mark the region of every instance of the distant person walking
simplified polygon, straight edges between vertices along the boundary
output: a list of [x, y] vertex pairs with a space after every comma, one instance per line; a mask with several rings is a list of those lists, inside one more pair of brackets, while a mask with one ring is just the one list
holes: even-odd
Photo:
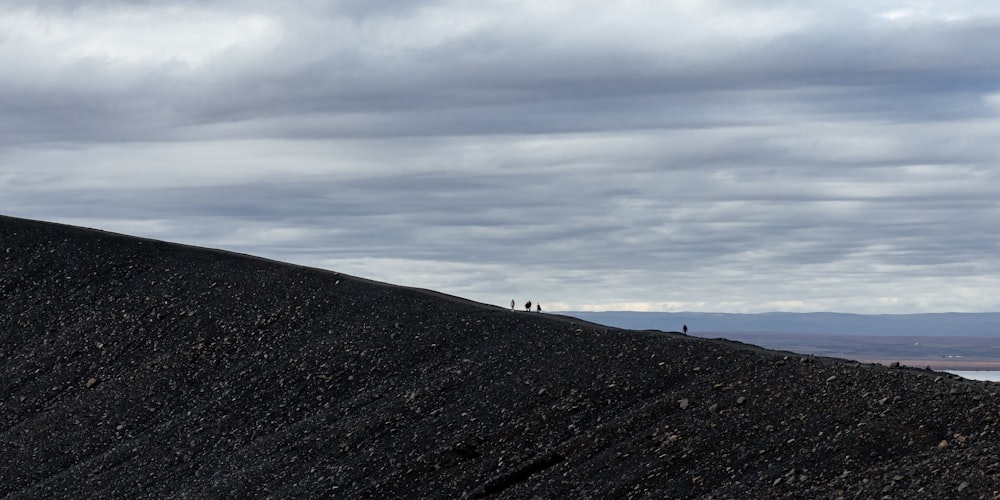
[[541, 304], [537, 304], [536, 306], [537, 308], [537, 312], [541, 312], [542, 310], [541, 306], [539, 305]]
[[525, 305], [525, 309], [530, 312], [532, 304], [533, 303], [529, 300]]
[[511, 310], [514, 310], [515, 308], [515, 301], [513, 298], [511, 301]]
[[684, 334], [687, 334], [688, 330], [688, 328], [686, 324], [684, 324], [682, 329]]

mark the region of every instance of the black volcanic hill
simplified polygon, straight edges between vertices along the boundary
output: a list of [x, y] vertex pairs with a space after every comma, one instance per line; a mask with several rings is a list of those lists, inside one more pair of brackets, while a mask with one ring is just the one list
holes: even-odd
[[391, 286], [341, 274], [228, 253], [20, 219], [0, 218], [0, 496], [11, 498], [416, 498], [420, 497], [675, 498], [996, 498], [1000, 493], [1000, 401], [995, 384], [969, 381], [926, 370], [888, 367], [769, 351], [747, 345], [662, 332], [617, 330], [555, 315], [514, 312], [428, 291]]

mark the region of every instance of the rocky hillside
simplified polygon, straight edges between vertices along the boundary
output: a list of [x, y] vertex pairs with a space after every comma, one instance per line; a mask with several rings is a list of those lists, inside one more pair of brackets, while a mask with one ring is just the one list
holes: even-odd
[[996, 498], [1000, 493], [1000, 400], [996, 384], [966, 381], [928, 370], [870, 365], [763, 350], [748, 345], [661, 332], [616, 330], [550, 314], [512, 312], [429, 291], [391, 286], [341, 274], [228, 253], [20, 219], [0, 218], [0, 496], [8, 498], [324, 498], [505, 497], [594, 498]]

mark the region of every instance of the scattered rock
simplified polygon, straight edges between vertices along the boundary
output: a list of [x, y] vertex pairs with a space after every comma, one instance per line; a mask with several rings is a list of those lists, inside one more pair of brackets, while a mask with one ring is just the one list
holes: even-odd
[[453, 498], [457, 497], [686, 498], [993, 498], [1000, 479], [1000, 400], [996, 386], [901, 366], [889, 367], [770, 351], [740, 343], [655, 332], [624, 331], [559, 316], [518, 314], [439, 293], [387, 285], [345, 275], [220, 252], [69, 227], [0, 217], [6, 259], [0, 269], [0, 337], [3, 348], [0, 442], [0, 498], [150, 497]]

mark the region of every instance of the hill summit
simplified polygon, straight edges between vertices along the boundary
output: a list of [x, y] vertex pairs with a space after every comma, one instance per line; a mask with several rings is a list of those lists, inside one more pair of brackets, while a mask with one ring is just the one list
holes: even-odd
[[994, 498], [1000, 494], [1000, 397], [995, 383], [973, 382], [929, 370], [874, 365], [767, 350], [735, 342], [694, 338], [668, 332], [618, 330], [563, 316], [506, 310], [431, 291], [393, 286], [337, 273], [224, 252], [23, 219], [0, 217], [0, 496], [11, 498], [429, 497], [672, 498]]

